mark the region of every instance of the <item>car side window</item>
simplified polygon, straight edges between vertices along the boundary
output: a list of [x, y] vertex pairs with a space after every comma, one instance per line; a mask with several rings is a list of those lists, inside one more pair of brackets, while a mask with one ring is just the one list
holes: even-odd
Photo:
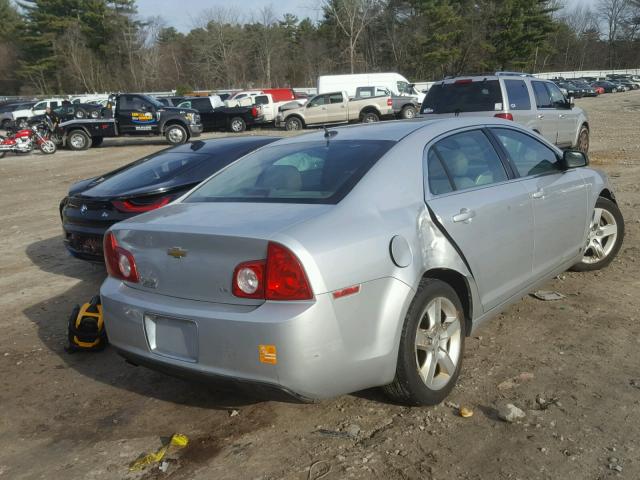
[[308, 107], [314, 107], [318, 106], [323, 105], [327, 102], [324, 100], [326, 99], [326, 95], [321, 95], [314, 98], [308, 103]]
[[502, 128], [493, 128], [492, 131], [506, 150], [518, 173], [522, 177], [557, 172], [560, 170], [557, 157], [556, 152], [539, 141], [528, 135], [514, 130]]
[[531, 83], [533, 88], [537, 106], [537, 108], [553, 108], [550, 94], [545, 85], [545, 82], [537, 81], [532, 81]]
[[269, 100], [267, 96], [265, 95], [259, 95], [254, 98], [254, 103], [257, 105], [264, 105], [269, 104]]
[[435, 195], [439, 195], [453, 191], [453, 186], [433, 146], [428, 153], [427, 161], [429, 190]]
[[344, 103], [343, 102], [343, 97], [341, 93], [336, 93], [338, 94], [333, 94], [329, 95], [329, 103], [334, 104]]
[[[485, 134], [480, 130], [472, 130], [447, 137], [437, 142], [431, 149], [440, 161], [440, 167], [434, 158], [427, 157], [430, 190], [435, 194], [445, 193], [448, 191], [442, 175], [442, 170], [444, 171], [451, 187], [455, 190], [461, 190], [501, 182], [508, 179], [506, 171], [495, 149]], [[432, 168], [433, 168], [433, 186], [431, 182]]]
[[509, 106], [511, 110], [529, 110], [531, 106], [529, 94], [526, 84], [523, 80], [504, 80], [505, 87], [506, 87]]
[[195, 99], [191, 102], [192, 108], [194, 108], [200, 111], [211, 111], [212, 107], [211, 102], [209, 98], [198, 98], [200, 99]]
[[550, 98], [551, 100], [551, 104], [556, 108], [566, 105], [566, 100], [564, 96], [560, 90], [556, 85], [551, 83], [547, 83], [546, 85], [549, 91]]
[[34, 111], [35, 110], [39, 110], [47, 108], [46, 107], [46, 102], [42, 101], [44, 102], [40, 102], [33, 106]]

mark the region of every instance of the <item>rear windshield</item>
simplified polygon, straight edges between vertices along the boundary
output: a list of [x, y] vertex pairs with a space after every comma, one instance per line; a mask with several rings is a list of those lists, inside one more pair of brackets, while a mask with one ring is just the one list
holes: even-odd
[[185, 200], [188, 202], [319, 203], [331, 204], [339, 202], [358, 182], [380, 157], [392, 147], [395, 142], [373, 140], [329, 140], [331, 141], [310, 142], [268, 146], [249, 155], [241, 161], [233, 164], [204, 183]]
[[498, 80], [487, 80], [470, 82], [435, 84], [429, 89], [422, 106], [422, 113], [433, 113], [437, 114], [470, 112], [495, 111], [503, 109], [501, 89]]

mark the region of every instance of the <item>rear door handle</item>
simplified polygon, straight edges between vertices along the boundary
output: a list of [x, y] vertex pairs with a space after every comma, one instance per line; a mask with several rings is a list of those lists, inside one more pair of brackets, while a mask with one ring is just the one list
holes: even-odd
[[544, 117], [544, 115], [542, 114], [540, 114], [536, 117], [539, 119], [543, 119]]
[[559, 118], [564, 118], [567, 116], [564, 114], [559, 114]]
[[545, 197], [545, 193], [543, 189], [539, 189], [535, 192], [531, 194], [532, 198], [537, 199], [544, 199]]
[[453, 216], [452, 219], [454, 223], [461, 223], [459, 222], [469, 223], [476, 215], [475, 211], [471, 209], [466, 208], [462, 208], [459, 213]]

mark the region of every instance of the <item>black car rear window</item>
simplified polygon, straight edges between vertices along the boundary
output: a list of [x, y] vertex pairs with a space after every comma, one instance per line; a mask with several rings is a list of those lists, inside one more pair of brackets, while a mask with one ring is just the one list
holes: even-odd
[[308, 142], [268, 146], [249, 155], [243, 160], [232, 165], [204, 183], [185, 200], [188, 202], [306, 203], [335, 204], [345, 197], [367, 172], [396, 142], [391, 141], [369, 140], [331, 140], [331, 141]]
[[423, 102], [421, 113], [433, 113], [438, 114], [471, 112], [492, 111], [503, 110], [502, 94], [498, 80], [471, 81], [459, 80], [451, 83], [435, 84], [429, 90]]

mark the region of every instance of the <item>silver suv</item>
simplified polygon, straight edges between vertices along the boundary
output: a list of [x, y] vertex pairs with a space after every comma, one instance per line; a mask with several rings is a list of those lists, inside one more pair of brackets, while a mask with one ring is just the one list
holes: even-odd
[[491, 75], [448, 78], [432, 85], [422, 103], [421, 112], [424, 119], [459, 116], [491, 116], [514, 121], [533, 130], [560, 148], [575, 148], [587, 154], [589, 146], [589, 123], [586, 113], [581, 109], [573, 105], [572, 100], [567, 99], [553, 82], [537, 78], [528, 74], [505, 72], [497, 72]]

